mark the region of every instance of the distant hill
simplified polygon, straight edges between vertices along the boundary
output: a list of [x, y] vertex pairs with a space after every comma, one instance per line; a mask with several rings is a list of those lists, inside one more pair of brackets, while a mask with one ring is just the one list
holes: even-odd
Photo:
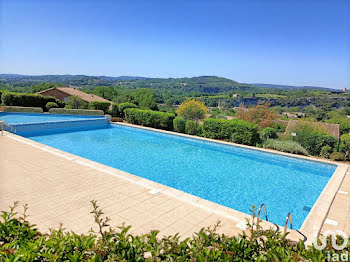
[[284, 89], [311, 89], [322, 90], [335, 91], [333, 90], [339, 91], [338, 89], [326, 88], [326, 87], [308, 86], [301, 86], [283, 85], [271, 84], [255, 83], [250, 84], [252, 85], [265, 88], [269, 88]]
[[102, 81], [128, 80], [145, 79], [145, 77], [123, 76], [116, 77], [104, 76], [98, 76], [76, 75], [36, 75], [32, 76], [30, 75], [8, 74], [0, 74], [0, 79], [5, 81], [7, 80], [12, 82], [16, 81], [17, 82], [56, 82], [65, 83], [71, 81], [80, 81], [90, 83]]
[[263, 84], [259, 83], [253, 84], [240, 83], [230, 79], [214, 76], [207, 76], [176, 78], [150, 78], [138, 76], [120, 76], [116, 77], [108, 76], [67, 75], [40, 75], [36, 76], [13, 74], [0, 74], [0, 85], [10, 85], [16, 88], [26, 88], [42, 82], [51, 83], [57, 83], [60, 85], [84, 87], [85, 88], [91, 89], [97, 86], [121, 86], [129, 88], [149, 88], [163, 90], [168, 90], [173, 92], [198, 93], [210, 93], [214, 94], [232, 91], [238, 91], [257, 92], [262, 89], [313, 89], [334, 91], [333, 89], [321, 87], [307, 86], [293, 86], [285, 85]]
[[53, 83], [58, 83], [64, 85], [78, 86], [88, 88], [92, 88], [98, 86], [122, 86], [132, 88], [147, 88], [187, 92], [194, 92], [215, 93], [226, 92], [232, 90], [255, 90], [256, 87], [246, 84], [237, 82], [229, 79], [215, 76], [205, 76], [186, 78], [150, 78], [135, 76], [121, 76], [117, 77], [103, 76], [69, 75], [45, 75], [35, 76], [12, 74], [0, 74], [0, 83], [5, 84], [10, 84], [14, 86], [31, 86], [42, 82]]

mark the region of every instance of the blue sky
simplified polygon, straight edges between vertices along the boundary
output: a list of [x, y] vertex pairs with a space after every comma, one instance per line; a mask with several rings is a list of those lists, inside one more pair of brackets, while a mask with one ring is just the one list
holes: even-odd
[[22, 0], [0, 0], [0, 73], [38, 74], [76, 74], [117, 76], [124, 75], [155, 77], [187, 77], [203, 75], [216, 75], [247, 83], [269, 83], [299, 85], [314, 85], [339, 88], [346, 87], [350, 88], [350, 0], [238, 0], [224, 1], [190, 0], [184, 1], [148, 0], [108, 0], [95, 1], [89, 0], [52, 0], [48, 1]]

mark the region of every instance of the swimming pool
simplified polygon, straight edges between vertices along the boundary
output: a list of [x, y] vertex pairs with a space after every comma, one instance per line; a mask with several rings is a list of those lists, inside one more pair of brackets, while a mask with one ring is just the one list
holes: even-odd
[[35, 123], [41, 122], [62, 121], [68, 120], [89, 119], [102, 118], [105, 116], [101, 116], [79, 115], [64, 115], [54, 114], [32, 113], [26, 113], [6, 112], [0, 112], [0, 121], [4, 121], [9, 124], [14, 124]]
[[258, 206], [264, 202], [268, 210], [269, 221], [282, 225], [288, 212], [293, 212], [293, 229], [299, 229], [323, 189], [336, 169], [335, 165], [289, 157], [235, 146], [227, 145], [132, 127], [113, 124], [97, 130], [93, 129], [78, 130], [61, 129], [59, 133], [48, 130], [41, 132], [36, 132], [26, 136], [33, 140], [139, 176], [186, 192], [248, 214], [252, 204]]

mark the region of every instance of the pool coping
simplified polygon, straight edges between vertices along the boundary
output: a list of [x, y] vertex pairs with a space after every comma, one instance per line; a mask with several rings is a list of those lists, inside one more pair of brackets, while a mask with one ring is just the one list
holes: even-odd
[[[245, 230], [244, 226], [247, 219], [251, 220], [252, 216], [248, 214], [238, 211], [204, 199], [171, 187], [146, 179], [123, 171], [76, 155], [48, 146], [24, 137], [6, 132], [8, 137], [64, 158], [79, 164], [93, 168], [107, 174], [115, 176], [144, 187], [154, 192], [164, 194], [205, 210], [210, 211], [233, 221], [237, 222], [237, 226]], [[299, 158], [311, 161], [321, 162], [336, 165], [337, 168], [318, 198], [299, 230], [307, 239], [306, 243], [311, 244], [314, 237], [318, 235], [329, 211], [331, 205], [349, 167], [345, 164], [337, 163], [327, 160], [323, 160], [302, 156], [297, 156], [292, 154], [238, 144], [184, 134], [125, 123], [118, 122], [111, 124], [128, 126], [142, 129], [174, 135], [234, 146], [276, 154]], [[271, 227], [275, 227], [275, 223], [267, 222], [265, 224]]]

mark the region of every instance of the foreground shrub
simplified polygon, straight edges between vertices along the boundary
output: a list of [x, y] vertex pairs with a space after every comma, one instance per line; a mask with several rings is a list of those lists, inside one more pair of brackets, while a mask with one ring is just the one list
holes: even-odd
[[111, 112], [109, 114], [113, 117], [122, 117], [121, 112], [120, 113], [118, 106], [119, 108], [119, 105], [114, 103], [113, 102]]
[[93, 101], [89, 103], [89, 105], [90, 109], [95, 110], [101, 110], [105, 113], [107, 113], [107, 111], [109, 108], [111, 104], [110, 102], [97, 101]]
[[337, 254], [343, 254], [350, 250], [350, 240], [344, 250], [338, 251], [332, 248], [331, 237], [327, 239], [326, 248], [320, 251], [313, 247], [306, 247], [303, 241], [295, 242], [288, 240], [286, 236], [274, 230], [263, 230], [255, 224], [248, 224], [249, 235], [244, 232], [240, 235], [231, 237], [217, 233], [219, 223], [211, 227], [200, 229], [198, 233], [188, 238], [180, 240], [180, 235], [160, 237], [157, 230], [139, 236], [130, 234], [130, 226], [123, 225], [118, 228], [108, 227], [109, 219], [105, 217], [103, 212], [95, 201], [91, 201], [93, 206], [92, 214], [99, 231], [80, 235], [66, 231], [61, 227], [46, 234], [42, 234], [32, 225], [27, 220], [26, 211], [27, 207], [22, 215], [17, 215], [15, 209], [18, 203], [8, 211], [2, 211], [0, 223], [0, 261], [93, 261], [97, 262], [104, 261], [272, 261], [326, 261], [328, 257]]
[[251, 123], [238, 119], [229, 120], [217, 119], [209, 119], [205, 119], [203, 125], [203, 135], [208, 138], [225, 140], [243, 144], [251, 145], [255, 145], [258, 140], [258, 125]]
[[265, 147], [269, 149], [271, 149], [278, 150], [278, 151], [290, 153], [304, 155], [308, 155], [308, 153], [306, 149], [302, 147], [299, 143], [293, 141], [287, 140], [282, 141], [273, 139], [268, 139], [265, 144]]
[[340, 125], [340, 133], [343, 134], [350, 133], [350, 119], [348, 119], [346, 114], [344, 111], [344, 114], [339, 114], [341, 113], [334, 111], [332, 111], [328, 113], [330, 117], [330, 119], [326, 121], [329, 123], [338, 124]]
[[63, 114], [80, 115], [104, 115], [104, 112], [101, 110], [94, 110], [80, 109], [76, 109], [58, 108], [51, 108], [49, 111], [49, 113], [56, 114]]
[[330, 159], [334, 161], [344, 161], [345, 159], [345, 154], [340, 152], [334, 152], [330, 155]]
[[345, 154], [345, 158], [346, 160], [349, 159], [350, 149], [350, 134], [343, 134], [340, 139], [341, 143], [340, 145]]
[[306, 121], [294, 121], [292, 126], [287, 130], [290, 136], [292, 132], [296, 133], [295, 140], [303, 146], [311, 155], [318, 156], [320, 155], [322, 147], [325, 146], [329, 146], [333, 149], [338, 139], [328, 134], [326, 128], [319, 123], [312, 122]]
[[186, 124], [186, 120], [181, 117], [176, 117], [173, 122], [174, 131], [177, 132], [181, 133], [185, 133]]
[[273, 125], [272, 125], [276, 132], [284, 132], [286, 128], [286, 126], [281, 123], [277, 122], [274, 122]]
[[260, 138], [263, 142], [264, 141], [268, 139], [273, 139], [278, 137], [275, 129], [270, 127], [267, 127], [260, 131]]
[[297, 132], [296, 135], [296, 141], [300, 143], [311, 155], [318, 156], [320, 155], [322, 147], [327, 146], [331, 146], [329, 147], [333, 148], [337, 141], [335, 137], [329, 135], [321, 132], [315, 132], [317, 131], [308, 133]]
[[52, 108], [58, 108], [58, 107], [57, 103], [53, 102], [48, 102], [45, 107], [46, 107], [47, 110], [50, 110]]
[[18, 112], [35, 113], [43, 113], [43, 109], [40, 107], [27, 107], [11, 106], [6, 106], [2, 107], [5, 112]]
[[138, 108], [138, 106], [136, 104], [127, 102], [125, 103], [121, 103], [118, 105], [118, 109], [122, 117], [124, 117], [124, 110], [128, 109], [129, 108]]
[[328, 146], [323, 146], [321, 150], [321, 156], [325, 158], [330, 158], [330, 156], [333, 151], [333, 150], [330, 146], [326, 145]]
[[144, 110], [133, 108], [129, 108], [124, 110], [125, 120], [130, 123], [150, 127], [161, 129], [169, 130], [173, 130], [173, 121], [175, 117], [175, 115], [170, 113], [166, 113], [157, 111], [148, 110]]
[[68, 100], [65, 107], [69, 109], [87, 109], [88, 107], [88, 103], [83, 100], [78, 96], [69, 96]]
[[186, 121], [185, 130], [186, 134], [193, 135], [200, 135], [199, 131], [200, 131], [198, 122], [194, 120], [188, 120]]
[[203, 119], [206, 113], [207, 113], [207, 109], [203, 102], [197, 100], [191, 99], [193, 100], [188, 100], [181, 103], [177, 111], [178, 114], [184, 118], [188, 120], [196, 120]]
[[43, 96], [39, 94], [38, 94], [17, 93], [5, 91], [7, 92], [3, 92], [1, 96], [2, 104], [6, 106], [12, 106], [33, 107], [40, 107], [44, 110], [46, 110], [46, 104], [49, 102], [54, 102], [59, 106], [63, 107], [63, 102], [60, 101], [53, 97], [49, 96]]

